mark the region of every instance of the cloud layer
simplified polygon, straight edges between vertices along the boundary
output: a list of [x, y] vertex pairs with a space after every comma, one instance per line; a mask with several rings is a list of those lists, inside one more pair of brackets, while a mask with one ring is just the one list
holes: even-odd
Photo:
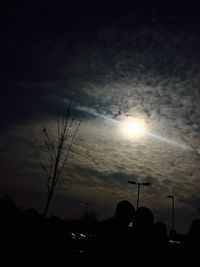
[[[151, 182], [151, 187], [142, 187], [141, 204], [150, 206], [157, 214], [169, 210], [169, 202], [165, 196], [169, 194], [175, 195], [177, 209], [188, 214], [188, 208], [198, 206], [199, 184], [200, 136], [200, 89], [199, 17], [194, 14], [186, 16], [182, 14], [167, 16], [144, 15], [140, 12], [113, 13], [102, 16], [80, 16], [75, 25], [72, 21], [62, 22], [66, 27], [55, 26], [52, 34], [41, 20], [41, 9], [38, 16], [38, 26], [34, 36], [34, 28], [30, 30], [30, 41], [26, 34], [24, 43], [21, 34], [28, 31], [22, 29], [23, 22], [18, 22], [19, 40], [12, 34], [9, 38], [4, 34], [6, 52], [14, 55], [10, 70], [4, 70], [5, 74], [1, 81], [4, 97], [0, 100], [2, 117], [1, 124], [1, 156], [3, 179], [1, 183], [9, 188], [9, 184], [26, 187], [33, 187], [42, 191], [45, 184], [39, 164], [39, 159], [43, 159], [44, 155], [41, 148], [43, 127], [48, 127], [53, 132], [56, 126], [56, 113], [63, 110], [65, 100], [72, 97], [74, 116], [82, 121], [69, 161], [68, 167], [64, 172], [58, 192], [74, 199], [92, 200], [102, 217], [110, 213], [118, 200], [125, 198], [135, 202], [137, 189], [127, 183], [131, 178], [141, 182], [144, 178]], [[109, 119], [121, 121], [128, 116], [143, 118], [147, 124], [148, 132], [171, 141], [167, 142], [146, 134], [141, 140], [128, 140], [120, 134], [118, 124], [112, 123]], [[107, 210], [104, 214], [102, 206], [104, 202], [108, 204]], [[28, 12], [38, 7], [35, 5]], [[11, 57], [7, 61], [11, 63]]]

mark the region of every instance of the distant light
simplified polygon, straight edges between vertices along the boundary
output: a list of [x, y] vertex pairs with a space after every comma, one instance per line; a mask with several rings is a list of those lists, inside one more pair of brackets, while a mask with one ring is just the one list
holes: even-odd
[[171, 245], [175, 244], [173, 245], [177, 244], [180, 245], [182, 243], [180, 241], [176, 240], [169, 240], [169, 244], [173, 244]]

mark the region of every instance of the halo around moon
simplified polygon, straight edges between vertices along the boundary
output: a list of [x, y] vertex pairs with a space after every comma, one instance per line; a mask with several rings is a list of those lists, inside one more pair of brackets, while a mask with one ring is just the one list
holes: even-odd
[[144, 136], [146, 131], [146, 126], [144, 120], [137, 118], [128, 118], [121, 122], [121, 127], [120, 125], [123, 135], [128, 138], [133, 138], [137, 139], [140, 138]]

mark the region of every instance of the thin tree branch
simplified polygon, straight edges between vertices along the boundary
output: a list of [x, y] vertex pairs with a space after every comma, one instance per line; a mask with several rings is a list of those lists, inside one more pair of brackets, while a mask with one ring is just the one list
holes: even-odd
[[46, 215], [57, 184], [59, 180], [61, 173], [62, 172], [70, 154], [74, 140], [80, 125], [80, 121], [73, 130], [73, 134], [71, 136], [71, 132], [74, 122], [75, 124], [74, 120], [71, 116], [70, 111], [70, 105], [71, 101], [70, 101], [65, 114], [61, 118], [58, 112], [57, 125], [57, 142], [56, 149], [53, 142], [48, 134], [47, 130], [44, 127], [43, 131], [45, 138], [45, 146], [49, 155], [48, 167], [47, 167], [41, 163], [42, 168], [46, 174], [47, 180], [47, 197], [46, 204], [44, 212], [44, 215]]
[[59, 175], [60, 175], [60, 174], [63, 170], [64, 166], [65, 166], [69, 155], [71, 151], [72, 146], [74, 142], [74, 140], [80, 126], [81, 122], [79, 122], [73, 135], [71, 141], [69, 145], [69, 147], [67, 151], [67, 153], [62, 165], [61, 166], [60, 170], [58, 171]]

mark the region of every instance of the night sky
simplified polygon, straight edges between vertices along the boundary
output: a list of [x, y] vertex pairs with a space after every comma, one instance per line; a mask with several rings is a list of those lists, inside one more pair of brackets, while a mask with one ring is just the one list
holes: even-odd
[[[96, 211], [100, 219], [111, 216], [118, 201], [126, 198], [136, 206], [137, 186], [128, 184], [128, 180], [152, 182], [150, 187], [141, 186], [140, 205], [149, 207], [154, 213], [156, 219], [164, 222], [171, 228], [171, 200], [165, 196], [175, 195], [175, 227], [177, 231], [185, 233], [194, 217], [195, 209], [200, 206], [200, 56], [200, 18], [198, 5], [191, 1], [140, 1], [130, 5], [92, 5], [50, 3], [37, 1], [17, 1], [3, 6], [0, 11], [0, 86], [1, 90], [0, 105], [0, 166], [1, 170], [0, 189], [1, 197], [5, 194], [13, 195], [17, 203], [23, 208], [33, 207], [40, 211], [44, 209], [46, 193], [46, 179], [39, 163], [45, 160], [45, 154], [43, 150], [43, 127], [47, 128], [53, 136], [56, 128], [56, 112], [62, 112], [69, 98], [73, 99], [72, 114], [78, 120], [82, 121], [71, 153], [52, 202], [50, 212], [65, 218], [78, 218], [85, 208], [85, 202], [89, 203], [91, 209]], [[144, 120], [149, 134], [137, 139], [125, 136], [121, 130], [122, 122], [127, 116]]]

